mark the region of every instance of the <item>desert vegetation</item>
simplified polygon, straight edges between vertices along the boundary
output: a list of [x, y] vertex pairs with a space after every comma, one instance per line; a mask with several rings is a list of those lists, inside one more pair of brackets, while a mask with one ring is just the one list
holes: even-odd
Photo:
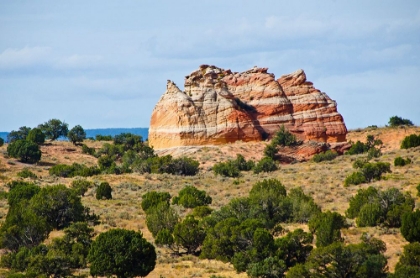
[[[316, 159], [290, 164], [280, 163], [265, 155], [266, 143], [235, 143], [220, 147], [203, 147], [181, 156], [159, 156], [139, 137], [129, 134], [118, 135], [110, 141], [86, 139], [76, 144], [55, 140], [37, 144], [42, 155], [36, 163], [9, 155], [8, 148], [12, 142], [0, 147], [0, 212], [1, 222], [0, 234], [3, 251], [1, 256], [2, 276], [18, 277], [23, 274], [28, 277], [49, 276], [90, 275], [128, 277], [148, 275], [152, 277], [313, 277], [323, 276], [354, 277], [383, 277], [391, 273], [395, 277], [415, 277], [420, 267], [415, 259], [419, 254], [419, 174], [420, 170], [419, 147], [400, 149], [404, 137], [419, 133], [418, 127], [368, 129], [349, 132], [348, 140], [370, 146], [367, 151], [351, 155], [339, 155], [328, 152]], [[255, 167], [266, 158], [278, 168], [271, 171], [254, 171]], [[347, 177], [357, 174], [364, 182], [346, 184]], [[119, 265], [105, 264], [106, 258], [112, 256], [118, 257]], [[368, 155], [372, 147], [380, 151], [380, 156]], [[411, 162], [403, 166], [393, 164], [400, 159]], [[24, 138], [20, 137], [13, 141], [26, 140], [32, 128]]]

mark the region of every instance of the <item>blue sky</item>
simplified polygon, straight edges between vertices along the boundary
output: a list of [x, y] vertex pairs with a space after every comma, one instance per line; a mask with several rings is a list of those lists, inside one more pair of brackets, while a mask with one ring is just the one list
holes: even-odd
[[70, 128], [80, 123], [84, 128], [148, 127], [152, 110], [165, 90], [167, 79], [174, 80], [182, 90], [184, 76], [197, 69], [200, 64], [211, 64], [235, 71], [243, 71], [255, 66], [266, 67], [278, 77], [302, 68], [317, 88], [325, 92], [338, 103], [338, 110], [343, 116], [349, 129], [371, 125], [385, 126], [391, 116], [397, 115], [411, 120], [420, 126], [420, 53], [420, 4], [419, 0], [395, 1], [352, 1], [338, 0], [312, 1], [258, 1], [238, 0], [164, 1], [160, 0], [124, 1], [46, 1], [0, 0], [0, 131], [15, 130], [22, 126], [34, 127], [54, 117], [68, 123]]

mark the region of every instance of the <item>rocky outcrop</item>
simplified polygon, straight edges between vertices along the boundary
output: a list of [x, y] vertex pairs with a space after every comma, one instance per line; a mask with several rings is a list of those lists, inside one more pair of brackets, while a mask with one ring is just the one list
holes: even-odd
[[255, 67], [242, 73], [236, 73], [213, 66], [203, 65], [185, 78], [184, 92], [180, 90], [172, 81], [168, 80], [166, 92], [162, 96], [153, 111], [150, 124], [148, 140], [150, 145], [157, 149], [163, 149], [180, 146], [223, 144], [239, 140], [246, 141], [257, 141], [269, 138], [283, 125], [302, 140], [312, 140], [332, 143], [345, 141], [347, 130], [342, 117], [337, 111], [336, 103], [325, 94], [313, 87], [311, 82], [306, 81], [305, 73], [301, 70], [283, 76], [276, 80], [274, 74], [268, 73], [266, 68], [259, 68]]

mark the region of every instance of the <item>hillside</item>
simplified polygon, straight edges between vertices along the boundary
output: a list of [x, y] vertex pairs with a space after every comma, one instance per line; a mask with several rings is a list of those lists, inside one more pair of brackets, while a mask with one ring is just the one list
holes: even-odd
[[[106, 174], [94, 176], [87, 179], [96, 183], [108, 181], [113, 189], [113, 200], [96, 200], [93, 188], [89, 190], [82, 199], [83, 204], [90, 207], [92, 211], [100, 216], [101, 224], [95, 227], [95, 232], [100, 233], [116, 227], [141, 231], [146, 239], [152, 242], [153, 238], [145, 223], [145, 214], [141, 207], [142, 195], [151, 190], [166, 191], [175, 196], [186, 185], [193, 185], [201, 190], [205, 190], [213, 199], [211, 208], [218, 209], [234, 198], [247, 196], [253, 185], [264, 178], [275, 178], [280, 180], [287, 190], [300, 186], [306, 194], [314, 198], [315, 202], [324, 210], [331, 210], [343, 215], [349, 205], [348, 200], [357, 193], [358, 189], [373, 186], [380, 189], [396, 188], [404, 192], [409, 192], [415, 199], [416, 208], [420, 208], [420, 198], [416, 196], [417, 192], [416, 187], [420, 182], [420, 147], [404, 150], [398, 149], [403, 137], [413, 133], [420, 134], [420, 127], [390, 128], [365, 129], [350, 131], [347, 135], [347, 141], [365, 141], [367, 135], [373, 135], [384, 142], [383, 155], [375, 160], [391, 163], [392, 173], [386, 174], [382, 180], [356, 186], [344, 187], [343, 183], [346, 176], [353, 172], [352, 163], [358, 158], [366, 155], [357, 155], [353, 156], [343, 155], [329, 162], [315, 163], [310, 161], [292, 164], [282, 164], [276, 172], [256, 174], [245, 171], [239, 179], [229, 178], [214, 175], [210, 168], [216, 163], [241, 154], [247, 159], [259, 160], [267, 142], [238, 142], [217, 146], [204, 146], [175, 149], [170, 152], [176, 157], [186, 155], [200, 161], [200, 173], [195, 176], [175, 176], [167, 174], [145, 174], [141, 175], [136, 173], [117, 175]], [[58, 164], [71, 164], [75, 162], [92, 166], [97, 164], [97, 158], [82, 153], [81, 147], [77, 147], [68, 142], [52, 142], [41, 147], [42, 155], [41, 161], [36, 165], [23, 164], [12, 158], [7, 158], [6, 145], [0, 148], [0, 190], [7, 191], [6, 184], [13, 180], [18, 180], [17, 173], [26, 167], [39, 176], [34, 181], [41, 186], [56, 184], [70, 185], [74, 178], [63, 178], [53, 177], [48, 174], [49, 167]], [[178, 257], [173, 257], [165, 248], [158, 248], [158, 257], [156, 269], [147, 277], [246, 277], [245, 273], [237, 274], [232, 265], [213, 260], [201, 260], [191, 255]], [[353, 220], [349, 220], [351, 228], [341, 230], [345, 243], [358, 243], [361, 235], [366, 232], [383, 240], [386, 244], [387, 250], [385, 254], [388, 260], [389, 271], [393, 271], [404, 246], [407, 242], [396, 228], [370, 227], [360, 228], [355, 225]], [[399, 156], [411, 158], [412, 163], [403, 167], [393, 167], [393, 160]], [[3, 222], [8, 209], [7, 201], [0, 198], [0, 218]], [[291, 231], [297, 228], [308, 230], [307, 224], [297, 224], [283, 223], [283, 227]], [[104, 142], [85, 140], [85, 144], [96, 149], [100, 148]], [[182, 218], [192, 210], [176, 206], [178, 212]], [[62, 235], [62, 232], [54, 231], [48, 240]], [[89, 273], [86, 268], [82, 273]]]

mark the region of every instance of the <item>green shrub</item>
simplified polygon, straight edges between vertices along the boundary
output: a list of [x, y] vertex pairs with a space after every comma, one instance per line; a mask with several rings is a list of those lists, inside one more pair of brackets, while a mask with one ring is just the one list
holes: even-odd
[[7, 140], [10, 144], [11, 143], [18, 140], [26, 140], [27, 137], [31, 129], [31, 128], [24, 126], [22, 127], [20, 127], [18, 131], [12, 130], [7, 136]]
[[284, 146], [293, 146], [298, 144], [298, 142], [295, 135], [294, 135], [287, 130], [284, 125], [282, 125], [279, 130], [274, 136], [271, 143], [275, 146], [279, 146], [277, 145]]
[[368, 153], [368, 157], [367, 155], [368, 160], [372, 159], [373, 158], [377, 158], [381, 156], [382, 154], [381, 150], [378, 148], [370, 148], [367, 153]]
[[85, 144], [83, 144], [82, 147], [82, 153], [87, 154], [94, 156], [95, 154], [95, 148], [91, 148], [89, 147]]
[[143, 141], [142, 136], [133, 134], [131, 133], [122, 133], [118, 135], [115, 135], [113, 139], [114, 143], [114, 145], [121, 145], [125, 151], [130, 150], [140, 150], [143, 146]]
[[290, 200], [292, 204], [292, 216], [293, 222], [303, 223], [307, 223], [312, 217], [322, 212], [321, 211], [320, 207], [314, 202], [313, 198], [305, 194], [301, 188], [292, 188], [287, 196]]
[[246, 161], [246, 160], [243, 155], [237, 153], [235, 161], [234, 159], [233, 162], [240, 171], [248, 171], [252, 170], [255, 165], [254, 161], [250, 160]]
[[402, 125], [413, 126], [413, 124], [411, 120], [400, 118], [402, 117], [396, 116], [392, 116], [389, 120], [388, 124], [392, 127], [400, 126]]
[[234, 160], [229, 160], [225, 162], [220, 162], [215, 164], [212, 169], [215, 174], [216, 175], [220, 175], [230, 177], [238, 177], [241, 175], [240, 171], [249, 171], [254, 168], [255, 164], [253, 160], [246, 161], [244, 157], [240, 154], [237, 154], [236, 159]]
[[361, 153], [368, 153], [368, 159], [370, 159], [375, 157], [379, 157], [381, 154], [380, 148], [381, 150], [383, 143], [380, 139], [375, 139], [373, 135], [368, 135], [366, 139], [366, 143], [363, 143], [359, 141], [355, 142], [357, 143], [352, 143], [352, 145], [350, 149], [346, 152], [346, 154], [350, 155], [363, 154]]
[[175, 204], [181, 205], [186, 208], [194, 208], [198, 206], [201, 206], [211, 204], [212, 200], [212, 198], [211, 197], [207, 195], [205, 191], [199, 190], [196, 187], [192, 186], [187, 186], [179, 192], [179, 196], [174, 197], [172, 203]]
[[147, 212], [150, 208], [156, 207], [159, 203], [164, 202], [168, 205], [169, 205], [169, 200], [171, 199], [171, 195], [167, 192], [163, 192], [149, 191], [142, 196], [142, 200], [141, 204], [143, 211]]
[[368, 183], [374, 180], [380, 180], [383, 173], [391, 172], [390, 167], [390, 163], [384, 162], [371, 163], [361, 160], [356, 160], [352, 166], [360, 171], [355, 172], [345, 178], [345, 186], [352, 184], [356, 185], [362, 183], [366, 182]]
[[411, 135], [405, 137], [402, 142], [401, 145], [401, 149], [406, 149], [415, 147], [420, 146], [420, 135], [411, 134]]
[[382, 214], [382, 209], [380, 205], [381, 204], [374, 202], [376, 203], [368, 203], [362, 206], [359, 213], [359, 217], [357, 218], [356, 222], [359, 227], [373, 226], [377, 225]]
[[278, 152], [278, 147], [275, 145], [271, 143], [272, 144], [268, 144], [265, 148], [263, 153], [265, 157], [269, 157], [270, 158], [275, 159], [276, 156]]
[[353, 172], [353, 173], [346, 177], [345, 181], [344, 182], [345, 186], [354, 185], [360, 185], [358, 184], [366, 183], [366, 179], [364, 175], [360, 172]]
[[315, 154], [312, 159], [315, 162], [329, 161], [333, 160], [338, 156], [337, 152], [331, 151], [332, 150], [327, 150], [327, 151], [323, 153]]
[[154, 268], [156, 264], [156, 254], [155, 247], [150, 243], [144, 239], [142, 233], [123, 229], [114, 229], [100, 234], [91, 245], [88, 256], [88, 260], [90, 263], [90, 273], [93, 277], [102, 276], [110, 277], [114, 275], [118, 277], [146, 277]]
[[68, 132], [68, 124], [57, 119], [51, 119], [43, 124], [38, 125], [38, 128], [42, 130], [46, 137], [46, 139], [50, 139], [52, 142], [62, 136], [66, 137]]
[[405, 158], [400, 157], [396, 157], [394, 160], [394, 166], [404, 166], [411, 163], [411, 159], [409, 158], [403, 159]]
[[102, 182], [98, 187], [96, 191], [96, 199], [99, 200], [105, 199], [108, 200], [108, 199], [112, 199], [112, 189], [108, 182]]
[[38, 145], [35, 143], [31, 141], [23, 140], [16, 140], [8, 145], [7, 150], [8, 155], [11, 157], [17, 158], [21, 161], [25, 163], [34, 163], [38, 162], [41, 158], [41, 152]]
[[378, 162], [376, 163], [365, 163], [360, 169], [367, 181], [367, 182], [371, 182], [373, 180], [380, 180], [383, 173], [391, 172], [390, 167], [390, 163], [384, 162]]
[[199, 162], [191, 158], [187, 157], [182, 157], [174, 159], [169, 163], [166, 173], [177, 175], [179, 175], [192, 176], [197, 174], [199, 170]]
[[39, 145], [44, 144], [45, 140], [45, 135], [42, 131], [42, 130], [38, 128], [34, 128], [30, 130], [27, 137], [26, 136], [26, 140], [31, 141]]
[[98, 141], [113, 141], [113, 139], [111, 135], [101, 135], [99, 134], [95, 136], [95, 140]]
[[241, 173], [240, 172], [236, 165], [233, 161], [230, 160], [226, 162], [220, 162], [213, 165], [212, 169], [215, 175], [220, 175], [228, 177], [239, 177]]
[[76, 176], [87, 177], [100, 174], [100, 169], [96, 167], [88, 167], [82, 164], [74, 163], [72, 165], [60, 164], [55, 165], [50, 168], [49, 171], [49, 175], [54, 176], [63, 177], [67, 178], [68, 177], [74, 177]]
[[176, 224], [173, 231], [174, 242], [180, 247], [185, 250], [187, 254], [195, 254], [197, 250], [202, 244], [204, 240], [206, 233], [201, 225], [199, 225], [199, 220], [196, 220], [193, 215], [188, 215], [184, 220]]
[[420, 197], [420, 184], [418, 184], [416, 188], [418, 192], [417, 191], [417, 196]]
[[360, 154], [364, 153], [368, 151], [367, 146], [363, 143], [359, 141], [355, 142], [357, 143], [352, 144], [352, 145], [348, 151], [347, 150], [346, 154], [351, 155]]
[[149, 230], [152, 234], [155, 239], [158, 233], [164, 229], [168, 229], [172, 233], [175, 226], [179, 221], [179, 217], [177, 213], [168, 203], [164, 202], [160, 202], [155, 206], [150, 207], [146, 212], [146, 224]]
[[202, 218], [207, 216], [210, 215], [213, 210], [209, 207], [207, 206], [198, 206], [194, 208], [192, 212], [192, 215], [199, 218]]
[[404, 249], [403, 253], [400, 258], [395, 268], [395, 275], [391, 277], [399, 278], [408, 277], [412, 278], [416, 278], [420, 277], [419, 272], [420, 274], [420, 242], [413, 242], [408, 244], [403, 247]]
[[310, 220], [308, 224], [310, 231], [316, 235], [316, 247], [322, 247], [327, 246], [334, 242], [338, 241], [342, 241], [340, 229], [345, 227], [345, 218], [341, 215], [339, 213], [335, 212], [326, 211], [326, 212], [318, 214]]
[[356, 195], [350, 198], [350, 202], [349, 207], [346, 212], [346, 216], [349, 218], [357, 218], [356, 223], [360, 226], [374, 226], [378, 224], [382, 224], [388, 227], [399, 227], [401, 224], [401, 218], [404, 213], [411, 212], [414, 207], [414, 199], [408, 194], [404, 194], [394, 187], [384, 191], [381, 191], [373, 187], [369, 187], [366, 189], [359, 189]]
[[73, 180], [71, 184], [71, 188], [79, 195], [82, 196], [86, 193], [89, 188], [93, 186], [93, 183], [87, 180], [83, 179], [75, 179], [77, 180]]
[[186, 157], [182, 157], [174, 159], [171, 155], [160, 156], [154, 156], [152, 148], [150, 152], [143, 153], [145, 156], [145, 158], [134, 154], [129, 151], [125, 153], [123, 157], [124, 165], [128, 165], [131, 164], [133, 171], [144, 173], [166, 173], [176, 175], [185, 175], [190, 176], [198, 174], [199, 169], [199, 162], [191, 158]]
[[273, 137], [270, 144], [267, 145], [264, 150], [264, 157], [266, 157], [270, 158], [274, 160], [278, 152], [278, 146], [294, 146], [299, 144], [300, 143], [296, 138], [296, 136], [291, 133], [282, 125], [280, 128]]
[[267, 157], [263, 157], [255, 166], [254, 169], [254, 173], [259, 174], [257, 173], [266, 172], [270, 172], [274, 171], [278, 169], [277, 163], [271, 158]]
[[420, 211], [418, 208], [416, 211], [412, 212], [408, 212], [406, 213], [402, 216], [401, 227], [400, 229], [401, 233], [406, 240], [410, 242], [420, 242]]
[[26, 168], [25, 168], [16, 174], [18, 175], [16, 176], [23, 178], [28, 178], [35, 179], [37, 178], [36, 174], [33, 173], [33, 172]]
[[86, 133], [83, 128], [79, 125], [77, 125], [74, 127], [69, 131], [68, 132], [67, 136], [70, 141], [71, 142], [75, 145], [79, 144], [79, 143], [83, 142], [84, 139], [86, 139]]

